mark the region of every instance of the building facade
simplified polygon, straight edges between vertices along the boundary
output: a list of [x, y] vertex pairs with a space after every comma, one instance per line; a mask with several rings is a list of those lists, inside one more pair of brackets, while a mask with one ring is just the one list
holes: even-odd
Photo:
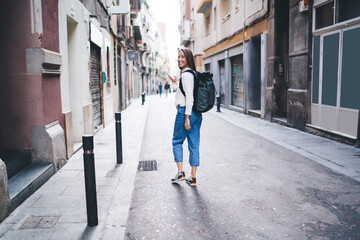
[[359, 91], [360, 89], [359, 70], [357, 58], [360, 53], [360, 49], [358, 44], [360, 40], [360, 2], [353, 0], [342, 1], [336, 0], [329, 1], [321, 0], [315, 0], [311, 11], [313, 12], [312, 31], [312, 43], [313, 55], [311, 105], [311, 118], [310, 123], [317, 128], [326, 130], [336, 134], [340, 134], [352, 139], [358, 138], [360, 99]]
[[[56, 0], [31, 0], [18, 2], [8, 1], [1, 3], [0, 16], [3, 23], [2, 32], [6, 37], [1, 38], [0, 43], [2, 54], [0, 73], [0, 110], [1, 114], [0, 123], [0, 222], [4, 218], [64, 165], [67, 161], [82, 145], [81, 139], [84, 134], [94, 134], [101, 128], [113, 123], [114, 113], [123, 110], [136, 98], [150, 86], [156, 84], [156, 79], [160, 74], [157, 68], [165, 66], [167, 52], [165, 47], [159, 53], [157, 44], [163, 42], [156, 39], [158, 29], [155, 23], [152, 40], [147, 41], [148, 32], [145, 28], [144, 19], [149, 18], [149, 13], [141, 11], [147, 6], [146, 1], [136, 0], [128, 1], [129, 12], [125, 13], [117, 7], [126, 5], [127, 0], [93, 0], [89, 1], [79, 0], [60, 1]], [[18, 181], [25, 171], [29, 177], [23, 181]], [[157, 59], [162, 59], [161, 64], [157, 63]], [[17, 183], [27, 183], [21, 187]], [[148, 95], [155, 92], [148, 90]]]
[[[67, 162], [65, 145], [64, 121], [62, 116], [61, 85], [60, 77], [63, 58], [60, 54], [58, 12], [58, 0], [46, 1], [36, 0], [18, 2], [9, 1], [1, 2], [0, 13], [2, 23], [2, 32], [3, 36], [0, 41], [2, 55], [0, 73], [0, 96], [1, 100], [0, 107], [1, 116], [0, 121], [0, 196], [0, 221], [23, 201], [23, 194], [14, 187], [8, 187], [16, 185], [15, 176], [23, 170], [30, 174], [39, 171], [47, 176], [51, 175]], [[32, 194], [36, 189], [36, 183], [28, 187], [27, 192]], [[37, 184], [42, 184], [43, 180], [38, 180]], [[30, 179], [34, 175], [28, 174]]]
[[267, 29], [268, 1], [240, 1], [218, 0], [211, 1], [207, 0], [185, 0], [181, 2], [183, 7], [181, 34], [182, 34], [182, 45], [191, 48], [195, 56], [196, 64], [198, 70], [211, 71], [214, 75], [215, 84], [223, 106], [247, 113], [252, 112], [264, 116], [265, 110], [265, 95], [267, 47]]
[[[355, 77], [357, 72], [355, 56], [357, 53], [355, 43], [359, 38], [358, 34], [360, 10], [357, 1], [319, 0], [315, 1], [297, 0], [276, 1], [272, 0], [255, 1], [205, 0], [181, 0], [182, 14], [180, 31], [182, 45], [191, 48], [195, 55], [203, 57], [203, 71], [212, 71], [222, 106], [296, 128], [350, 143], [359, 139], [359, 108], [357, 98], [358, 82]], [[198, 50], [199, 45], [202, 50]]]

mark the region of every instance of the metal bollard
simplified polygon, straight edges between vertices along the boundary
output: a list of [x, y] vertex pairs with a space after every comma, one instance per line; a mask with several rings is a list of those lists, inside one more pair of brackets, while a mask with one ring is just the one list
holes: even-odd
[[217, 95], [216, 99], [217, 97], [217, 112], [221, 112], [220, 109], [220, 97], [221, 99], [220, 95]]
[[116, 114], [115, 112], [116, 131], [116, 142], [117, 160], [117, 164], [121, 164], [123, 163], [122, 150], [122, 139], [121, 122], [121, 112], [117, 112]]
[[144, 105], [145, 99], [145, 93], [144, 91], [141, 95], [142, 99], [142, 105]]
[[82, 139], [83, 141], [83, 148], [84, 152], [83, 156], [84, 162], [84, 168], [85, 184], [86, 196], [87, 216], [88, 226], [90, 227], [98, 225], [97, 199], [96, 192], [95, 166], [94, 162], [94, 158], [93, 147], [94, 149], [93, 140], [93, 135], [83, 135]]

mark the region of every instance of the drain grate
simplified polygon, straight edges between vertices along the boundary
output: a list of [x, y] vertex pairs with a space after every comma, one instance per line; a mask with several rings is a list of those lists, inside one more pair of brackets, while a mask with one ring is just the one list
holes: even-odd
[[139, 161], [138, 170], [139, 171], [156, 171], [157, 169], [157, 161], [155, 160], [149, 160], [145, 161]]
[[34, 216], [32, 215], [28, 217], [27, 218], [21, 226], [20, 228], [23, 229], [44, 229], [53, 228], [57, 222], [59, 220], [60, 216]]

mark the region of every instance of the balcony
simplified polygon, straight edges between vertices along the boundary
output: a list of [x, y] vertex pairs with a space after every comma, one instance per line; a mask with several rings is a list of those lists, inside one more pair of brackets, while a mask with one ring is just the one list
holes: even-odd
[[117, 31], [120, 37], [125, 40], [126, 39], [130, 38], [131, 36], [131, 30], [130, 26], [121, 25], [117, 25], [117, 27], [118, 31]]
[[210, 6], [211, 6], [212, 2], [212, 0], [202, 0], [197, 9], [197, 13], [205, 13]]
[[141, 18], [140, 13], [139, 15], [138, 13], [136, 18], [132, 20], [132, 24], [134, 33], [134, 37], [138, 44], [138, 40], [142, 40], [142, 29]]
[[130, 0], [130, 18], [132, 19], [137, 18], [137, 16], [141, 9], [141, 4], [140, 0]]

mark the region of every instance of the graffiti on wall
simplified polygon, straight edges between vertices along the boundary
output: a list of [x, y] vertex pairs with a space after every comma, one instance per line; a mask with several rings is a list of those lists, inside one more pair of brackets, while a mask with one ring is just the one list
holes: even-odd
[[243, 66], [241, 63], [237, 64], [233, 63], [232, 68], [232, 105], [243, 108], [244, 106], [244, 85]]

